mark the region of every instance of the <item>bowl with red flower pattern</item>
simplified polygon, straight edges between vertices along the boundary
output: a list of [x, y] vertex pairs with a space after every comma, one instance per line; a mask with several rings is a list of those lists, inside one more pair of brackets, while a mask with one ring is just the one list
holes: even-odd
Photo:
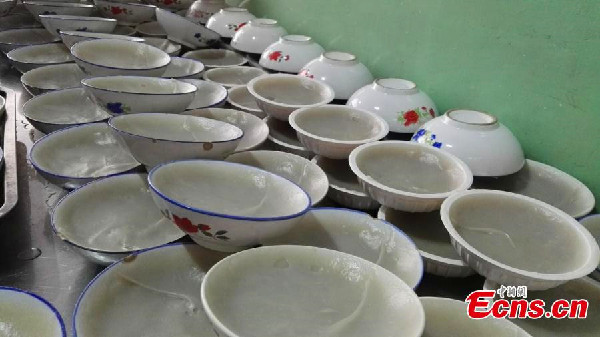
[[272, 70], [296, 74], [302, 70], [302, 67], [312, 60], [320, 56], [325, 51], [320, 45], [313, 41], [311, 37], [302, 35], [287, 35], [282, 37], [276, 42], [272, 44], [262, 53], [259, 64], [264, 67]]
[[282, 177], [255, 167], [234, 163], [209, 160], [186, 160], [163, 164], [156, 167], [150, 172], [148, 179], [155, 203], [163, 213], [200, 245], [210, 249], [229, 252], [239, 251], [256, 245], [265, 240], [282, 235], [290, 230], [308, 210], [311, 204], [309, 195], [296, 184]]
[[143, 22], [153, 21], [155, 14], [156, 6], [138, 3], [129, 3], [95, 0], [94, 2], [102, 15], [104, 17], [116, 19], [120, 25], [133, 26]]

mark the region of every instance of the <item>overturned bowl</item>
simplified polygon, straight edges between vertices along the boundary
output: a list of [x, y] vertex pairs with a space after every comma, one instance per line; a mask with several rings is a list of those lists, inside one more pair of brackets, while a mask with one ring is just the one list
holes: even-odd
[[32, 45], [14, 49], [7, 53], [7, 57], [15, 68], [22, 73], [24, 73], [30, 70], [48, 65], [53, 65], [74, 62], [68, 49], [64, 45], [57, 43], [49, 43], [51, 44]]
[[151, 22], [146, 22], [138, 24], [135, 28], [136, 32], [141, 36], [154, 37], [166, 38], [167, 34], [166, 33], [158, 21], [149, 21]]
[[246, 66], [237, 66], [239, 67], [216, 68], [208, 70], [205, 72], [203, 77], [205, 80], [214, 82], [222, 85], [227, 88], [230, 88], [240, 86], [245, 86], [253, 79], [262, 75], [266, 74], [266, 72], [258, 68]]
[[39, 15], [40, 20], [46, 29], [53, 35], [60, 38], [60, 31], [81, 31], [103, 33], [111, 33], [115, 28], [117, 24], [117, 21], [113, 19], [98, 17], [81, 16], [67, 15]]
[[158, 21], [166, 32], [169, 39], [192, 49], [204, 48], [217, 43], [220, 38], [219, 34], [201, 25], [188, 20], [187, 19], [169, 11], [158, 8], [156, 8], [156, 16]]
[[27, 291], [15, 288], [0, 286], [0, 311], [2, 314], [2, 325], [3, 335], [8, 336], [34, 336], [57, 337], [66, 337], [67, 334], [63, 319], [55, 307], [46, 300], [38, 295]]
[[60, 31], [60, 35], [63, 42], [69, 49], [76, 43], [81, 41], [97, 39], [116, 39], [129, 41], [136, 42], [144, 42], [143, 38], [122, 35], [101, 33], [88, 32], [76, 31]]
[[26, 90], [33, 96], [57, 90], [63, 89], [81, 87], [81, 80], [86, 77], [85, 73], [75, 64], [71, 63], [64, 63], [66, 64], [49, 65], [33, 69], [25, 73], [21, 77], [21, 81]]

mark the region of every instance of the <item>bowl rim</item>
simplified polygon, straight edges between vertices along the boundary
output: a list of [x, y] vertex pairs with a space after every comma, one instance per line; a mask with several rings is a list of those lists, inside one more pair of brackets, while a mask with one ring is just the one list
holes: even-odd
[[[181, 81], [195, 85], [192, 81], [200, 81], [204, 83], [203, 85], [207, 84], [217, 88], [220, 93], [219, 100], [218, 102], [212, 104], [207, 106], [191, 108], [187, 107], [185, 111], [191, 111], [201, 109], [205, 109], [214, 107], [218, 106], [226, 101], [228, 97], [228, 92], [226, 88], [221, 85], [217, 83], [203, 80], [199, 79], [181, 79]], [[193, 103], [193, 101], [190, 105], [190, 107]]]
[[[181, 76], [171, 77], [173, 76], [166, 77], [163, 73], [162, 78], [168, 78], [177, 80], [178, 79], [184, 79], [189, 77], [190, 76], [194, 76], [202, 74], [206, 69], [205, 65], [200, 61], [198, 60], [183, 57], [179, 56], [171, 56], [171, 61], [174, 59], [179, 59], [188, 62], [197, 63], [201, 65], [201, 69], [197, 71], [192, 73], [185, 74]], [[173, 64], [173, 62], [170, 63], [169, 65]]]
[[[587, 230], [587, 226], [583, 224], [582, 220], [583, 221], [584, 221], [589, 218], [599, 218], [600, 216], [600, 214], [588, 214], [586, 215], [581, 217], [576, 220], [583, 225]], [[600, 264], [597, 268], [596, 266], [596, 271], [600, 271]]]
[[86, 16], [69, 15], [57, 14], [39, 14], [40, 19], [46, 19], [50, 21], [79, 21], [102, 22], [106, 22], [115, 23], [118, 21], [115, 19], [102, 17]]
[[[276, 106], [299, 109], [302, 108], [310, 108], [329, 104], [335, 97], [334, 91], [328, 84], [307, 77], [289, 74], [268, 74], [268, 73], [255, 78], [248, 82], [247, 87], [249, 92], [256, 99], [267, 103]], [[276, 102], [264, 97], [256, 92], [254, 88], [257, 82], [272, 79], [277, 79], [282, 78], [296, 79], [301, 82], [309, 82], [314, 84], [319, 87], [321, 94], [324, 90], [325, 97], [319, 102], [312, 104], [288, 104]]]
[[[232, 92], [235, 92], [240, 91], [245, 89], [245, 90], [249, 92], [246, 86], [241, 85], [243, 86], [238, 86], [232, 87], [228, 89], [228, 93], [227, 102], [236, 108], [241, 110], [245, 110], [253, 112], [262, 112], [261, 108], [257, 108], [255, 109], [250, 107], [244, 106], [241, 104], [235, 101], [231, 98], [232, 96]], [[250, 93], [250, 97], [254, 99], [254, 98]]]
[[[106, 39], [110, 39], [123, 40], [144, 43], [145, 39], [141, 37], [124, 35], [108, 33], [104, 33], [81, 31], [68, 31], [60, 30], [59, 34], [61, 35], [81, 37], [86, 38], [89, 40]], [[122, 38], [114, 38], [114, 36], [124, 37]], [[93, 35], [100, 34], [100, 37], [94, 36]], [[103, 35], [112, 35], [108, 37]], [[66, 48], [69, 49], [71, 48]]]
[[[227, 49], [210, 48], [208, 49], [198, 49], [189, 51], [183, 54], [181, 57], [196, 60], [205, 64], [205, 67], [209, 69], [220, 68], [227, 68], [231, 67], [242, 66], [249, 61], [242, 55], [234, 51]], [[233, 55], [240, 59], [240, 63], [233, 64], [227, 65], [209, 65], [200, 60], [189, 56], [198, 55], [209, 52], [213, 52], [217, 51], [223, 51], [224, 54]]]
[[40, 66], [49, 65], [54, 65], [66, 63], [72, 63], [74, 62], [73, 58], [66, 61], [54, 62], [49, 63], [29, 62], [15, 59], [14, 54], [18, 51], [25, 52], [21, 49], [35, 48], [39, 48], [45, 46], [51, 46], [56, 45], [60, 47], [61, 46], [65, 47], [67, 55], [71, 55], [70, 53], [64, 44], [57, 42], [52, 42], [48, 43], [30, 45], [26, 45], [13, 49], [7, 53], [6, 52], [6, 57], [11, 61], [23, 64], [30, 65], [42, 65]]
[[[466, 190], [472, 185], [473, 177], [471, 170], [462, 160], [448, 152], [428, 145], [407, 141], [385, 140], [387, 141], [377, 141], [361, 145], [353, 150], [350, 154], [349, 159], [350, 168], [359, 179], [379, 189], [389, 193], [415, 198], [425, 199], [434, 198], [446, 198], [460, 191]], [[433, 193], [418, 193], [406, 191], [384, 185], [363, 172], [359, 167], [357, 160], [357, 156], [364, 150], [376, 146], [385, 146], [389, 144], [401, 147], [411, 147], [420, 149], [425, 152], [429, 152], [439, 157], [445, 157], [453, 163], [462, 172], [462, 180], [459, 185], [448, 191]]]
[[[183, 45], [175, 41], [171, 40], [164, 36], [144, 36], [146, 37], [141, 37], [144, 41], [140, 43], [143, 43], [159, 49], [160, 50], [166, 53], [171, 57], [170, 53], [174, 53], [178, 54], [181, 50]], [[152, 44], [148, 43], [150, 41], [154, 41], [158, 42], [158, 40], [160, 40], [167, 43], [167, 47], [172, 47], [176, 48], [172, 51], [167, 52], [161, 49]], [[130, 27], [128, 26], [122, 26], [125, 27]]]
[[[288, 179], [262, 169], [247, 165], [229, 162], [215, 160], [201, 159], [189, 159], [187, 160], [173, 161], [157, 165], [148, 173], [148, 180], [151, 190], [155, 193], [162, 199], [176, 206], [192, 212], [210, 216], [234, 220], [251, 221], [256, 222], [275, 221], [279, 221], [291, 219], [302, 216], [310, 209], [312, 204], [310, 195], [296, 183]], [[212, 164], [238, 166], [247, 169], [258, 171], [270, 176], [273, 176], [275, 179], [282, 180], [294, 186], [303, 193], [306, 199], [306, 204], [302, 210], [292, 214], [273, 217], [261, 217], [241, 216], [226, 214], [205, 210], [187, 205], [169, 197], [160, 191], [153, 183], [153, 178], [157, 171], [163, 167], [169, 165], [173, 165], [179, 163], [186, 163], [189, 162], [193, 162], [207, 164]]]
[[269, 121], [273, 119], [276, 123], [280, 121], [268, 115], [262, 119], [267, 125], [269, 129], [268, 139], [277, 145], [282, 147], [291, 149], [295, 151], [300, 151], [304, 152], [308, 154], [313, 154], [310, 150], [305, 147], [301, 145], [297, 145], [291, 144], [273, 136], [271, 132], [271, 128], [269, 125]]
[[206, 81], [214, 82], [223, 86], [231, 88], [241, 86], [247, 86], [252, 80], [245, 84], [227, 83], [223, 82], [219, 82], [213, 79], [210, 79], [210, 75], [221, 72], [226, 73], [234, 73], [238, 71], [246, 70], [249, 72], [254, 71], [261, 74], [254, 78], [266, 75], [267, 74], [265, 70], [255, 67], [249, 66], [245, 66], [241, 66], [221, 67], [217, 67], [209, 69], [204, 72], [203, 79]]
[[[600, 256], [600, 251], [597, 243], [588, 230], [575, 219], [566, 213], [555, 207], [533, 198], [510, 192], [494, 190], [474, 189], [455, 193], [446, 199], [442, 204], [440, 211], [442, 221], [452, 240], [454, 240], [469, 253], [501, 270], [505, 273], [515, 274], [524, 277], [546, 281], [566, 281], [585, 276], [598, 267], [598, 263], [591, 263], [595, 258], [597, 261]], [[587, 243], [588, 256], [586, 261], [570, 271], [561, 273], [545, 273], [529, 271], [513, 267], [489, 257], [484, 253], [476, 249], [459, 234], [451, 220], [449, 215], [450, 209], [455, 201], [461, 198], [470, 195], [486, 195], [515, 198], [521, 201], [535, 204], [537, 206], [550, 211], [556, 216], [563, 218], [561, 222], [566, 223], [570, 226], [572, 230], [577, 230], [580, 238]], [[586, 269], [590, 269], [590, 271], [582, 274]], [[589, 267], [593, 265], [593, 269]]]
[[29, 296], [33, 298], [42, 304], [54, 314], [56, 321], [58, 321], [61, 332], [62, 337], [67, 337], [66, 327], [64, 321], [62, 317], [56, 308], [47, 300], [39, 295], [29, 291], [14, 287], [8, 286], [0, 286], [0, 291], [4, 291], [18, 293], [23, 294]]
[[29, 5], [29, 6], [52, 7], [64, 7], [87, 8], [94, 8], [93, 4], [75, 2], [75, 3], [70, 2], [50, 1], [40, 1], [28, 0], [24, 0], [23, 3], [25, 6]]
[[[77, 42], [71, 46], [70, 50], [71, 54], [75, 60], [83, 63], [92, 65], [96, 67], [118, 70], [137, 71], [146, 71], [158, 69], [165, 68], [169, 65], [171, 61], [170, 57], [167, 53], [160, 49], [144, 42], [136, 42], [128, 40], [114, 39], [96, 39], [82, 40]], [[138, 44], [146, 46], [149, 48], [152, 48], [159, 52], [160, 57], [156, 58], [159, 60], [164, 58], [168, 58], [168, 62], [166, 64], [157, 66], [142, 68], [133, 68], [110, 66], [103, 65], [95, 63], [82, 59], [76, 55], [77, 53], [77, 48], [83, 48], [86, 44], [97, 43], [105, 43], [105, 41], [118, 44]]]
[[[386, 136], [389, 132], [389, 125], [383, 118], [376, 114], [367, 110], [342, 105], [326, 104], [325, 105], [315, 106], [309, 106], [295, 110], [289, 115], [289, 125], [300, 135], [309, 138], [328, 143], [350, 145], [361, 145], [367, 143], [375, 142]], [[372, 120], [376, 121], [376, 122], [380, 127], [380, 131], [371, 137], [359, 140], [342, 140], [320, 136], [307, 131], [299, 125], [296, 120], [298, 116], [308, 111], [317, 110], [335, 110], [339, 109], [353, 111], [366, 115]]]
[[[175, 79], [158, 77], [137, 76], [133, 75], [105, 75], [103, 76], [95, 76], [87, 77], [81, 80], [81, 85], [86, 88], [89, 88], [93, 90], [122, 94], [131, 95], [156, 96], [176, 96], [194, 94], [199, 90], [195, 85]], [[184, 92], [170, 93], [147, 93], [130, 91], [122, 90], [117, 90], [101, 88], [95, 86], [89, 82], [97, 79], [101, 79], [103, 78], [115, 78], [119, 79], [128, 78], [138, 79], [140, 81], [154, 81], [158, 82], [175, 81], [184, 83], [188, 90]], [[188, 86], [192, 86], [194, 88], [189, 88]]]
[[34, 43], [28, 42], [22, 42], [18, 41], [12, 42], [8, 42], [0, 40], [0, 45], [19, 46], [28, 46], [46, 44], [61, 42], [61, 39], [49, 33], [48, 30], [42, 27], [34, 27], [30, 28], [18, 28], [8, 29], [0, 32], [0, 36], [7, 35], [4, 33], [17, 33], [17, 31], [21, 32], [25, 31], [29, 31], [31, 32], [35, 31], [47, 33], [50, 40], [39, 43], [35, 42]]

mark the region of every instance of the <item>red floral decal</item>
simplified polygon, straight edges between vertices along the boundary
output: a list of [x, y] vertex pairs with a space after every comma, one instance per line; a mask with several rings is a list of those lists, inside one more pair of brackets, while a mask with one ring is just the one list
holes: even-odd
[[244, 23], [240, 23], [235, 29], [236, 32], [247, 24], [246, 22], [242, 22]]
[[276, 61], [282, 56], [281, 52], [279, 51], [274, 51], [268, 55], [269, 60]]
[[419, 117], [419, 116], [415, 110], [410, 110], [406, 112], [405, 112], [403, 116], [405, 121], [404, 124], [404, 126], [409, 126], [409, 125], [418, 123]]
[[174, 214], [173, 215], [173, 220], [176, 225], [182, 230], [187, 233], [194, 233], [198, 232], [199, 228], [197, 226], [193, 225], [191, 221], [189, 219], [185, 218], [180, 218]]
[[167, 5], [169, 5], [173, 3], [175, 1], [171, 0], [164, 0], [164, 4]]
[[112, 14], [117, 15], [123, 12], [123, 9], [119, 7], [113, 6], [111, 6], [111, 10]]
[[200, 231], [208, 231], [212, 228], [210, 226], [202, 224], [199, 224], [198, 227]]
[[304, 76], [309, 78], [314, 79], [314, 75], [310, 74], [308, 69], [302, 69], [299, 73], [299, 75]]
[[431, 118], [435, 118], [435, 112], [431, 107], [429, 110], [429, 114], [433, 117]]

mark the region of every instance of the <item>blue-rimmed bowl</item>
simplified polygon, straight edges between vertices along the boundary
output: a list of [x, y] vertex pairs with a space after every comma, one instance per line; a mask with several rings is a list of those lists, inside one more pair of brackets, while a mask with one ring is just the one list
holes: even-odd
[[116, 19], [120, 25], [134, 26], [142, 22], [153, 21], [156, 7], [152, 5], [143, 4], [132, 1], [128, 3], [122, 2], [118, 2], [95, 0], [94, 2], [103, 17]]
[[103, 33], [111, 33], [115, 28], [118, 22], [114, 19], [99, 17], [80, 16], [68, 15], [39, 15], [40, 20], [46, 29], [53, 35], [60, 38], [60, 31], [83, 31]]
[[166, 10], [156, 8], [156, 14], [157, 20], [166, 32], [169, 39], [193, 49], [204, 48], [217, 43], [220, 41], [220, 35], [217, 33], [199, 24], [197, 24], [185, 18]]
[[6, 332], [8, 336], [33, 336], [56, 337], [66, 337], [67, 335], [63, 319], [55, 307], [46, 300], [38, 295], [27, 291], [15, 288], [0, 286], [0, 326], [2, 333]]
[[308, 210], [311, 204], [309, 195], [296, 184], [275, 174], [250, 166], [228, 162], [205, 160], [189, 160], [162, 164], [151, 171], [148, 178], [155, 202], [160, 209], [198, 244], [211, 249], [230, 252], [243, 250], [270, 238], [279, 236], [290, 230]]
[[99, 39], [117, 39], [130, 41], [135, 42], [144, 42], [145, 39], [138, 37], [122, 35], [114, 34], [98, 33], [91, 32], [73, 31], [60, 31], [60, 36], [63, 42], [69, 49], [76, 43], [81, 41]]
[[70, 88], [76, 88], [81, 86], [81, 81], [86, 75], [76, 64], [70, 63], [65, 63], [63, 64], [49, 65], [33, 69], [23, 74], [20, 79], [23, 86], [32, 96], [34, 96], [53, 91]]
[[195, 85], [198, 89], [195, 98], [186, 110], [213, 108], [219, 108], [225, 105], [228, 94], [227, 89], [221, 85], [213, 82], [195, 79], [182, 79], [182, 81]]
[[104, 123], [92, 123], [84, 125], [67, 128], [52, 133], [38, 140], [32, 147], [29, 153], [29, 161], [39, 174], [53, 184], [70, 189], [76, 188], [94, 180], [131, 171], [135, 169], [140, 165], [121, 142], [113, 134], [109, 126]]

